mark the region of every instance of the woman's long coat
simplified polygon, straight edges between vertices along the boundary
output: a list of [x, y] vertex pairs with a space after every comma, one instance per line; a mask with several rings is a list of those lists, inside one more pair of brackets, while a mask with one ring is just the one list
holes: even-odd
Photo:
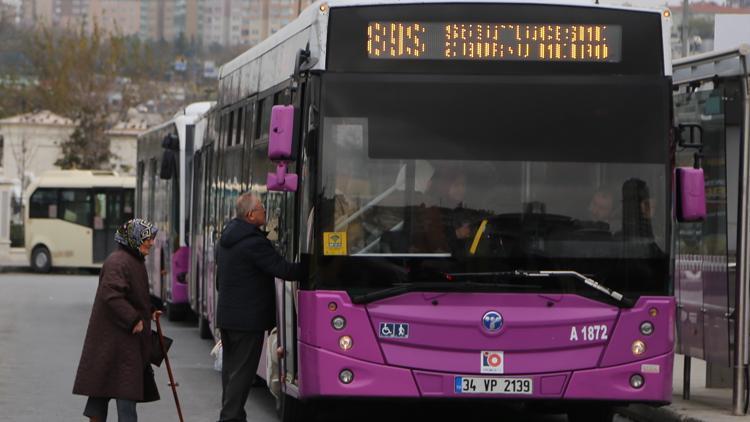
[[[139, 402], [158, 400], [158, 394], [147, 388], [144, 398], [144, 374], [150, 373], [151, 330], [150, 326], [152, 307], [150, 299], [148, 277], [143, 258], [133, 251], [120, 247], [105, 260], [102, 269], [74, 386], [73, 393], [93, 397], [101, 397], [125, 399]], [[139, 334], [131, 334], [138, 321], [144, 321], [144, 330]]]

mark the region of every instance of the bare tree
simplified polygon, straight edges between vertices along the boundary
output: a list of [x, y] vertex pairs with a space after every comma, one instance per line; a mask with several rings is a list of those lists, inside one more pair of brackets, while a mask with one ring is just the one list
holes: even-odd
[[110, 158], [110, 142], [105, 132], [111, 127], [109, 96], [115, 91], [117, 79], [125, 49], [122, 38], [116, 37], [107, 38], [95, 24], [93, 30], [90, 34], [82, 27], [75, 31], [64, 31], [60, 32], [50, 29], [43, 29], [35, 38], [33, 44], [32, 62], [39, 75], [40, 81], [37, 93], [52, 111], [76, 120], [77, 125], [70, 138], [61, 143], [62, 156], [54, 163], [64, 169], [77, 168], [97, 169], [108, 167]]
[[30, 181], [27, 176], [28, 167], [33, 159], [33, 152], [30, 146], [26, 135], [22, 135], [18, 143], [11, 143], [11, 149], [17, 168], [18, 179], [20, 182], [22, 191], [26, 189]]

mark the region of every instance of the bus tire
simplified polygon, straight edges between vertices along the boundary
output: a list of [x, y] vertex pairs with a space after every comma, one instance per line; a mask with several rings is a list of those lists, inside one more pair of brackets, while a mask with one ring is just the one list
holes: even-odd
[[568, 422], [612, 422], [615, 414], [613, 406], [599, 405], [589, 405], [585, 406], [577, 407], [568, 411]]
[[167, 317], [169, 321], [181, 321], [185, 320], [186, 316], [185, 305], [176, 305], [170, 302], [166, 302], [166, 309]]
[[198, 325], [199, 335], [201, 339], [213, 339], [213, 334], [210, 327], [209, 321], [204, 317], [201, 314], [198, 318]]
[[33, 249], [30, 263], [32, 268], [35, 272], [42, 273], [48, 273], [51, 269], [52, 265], [51, 255], [48, 249], [44, 246], [38, 246]]
[[[279, 419], [280, 422], [298, 422], [302, 421], [303, 407], [302, 403], [298, 400], [282, 391], [280, 391], [278, 396], [276, 399], [276, 408]], [[307, 414], [305, 420], [309, 421], [312, 415]]]

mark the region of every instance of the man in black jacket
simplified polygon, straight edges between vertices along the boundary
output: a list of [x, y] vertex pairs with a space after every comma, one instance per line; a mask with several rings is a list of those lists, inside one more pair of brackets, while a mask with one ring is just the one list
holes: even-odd
[[223, 347], [222, 385], [223, 389], [220, 422], [243, 422], [247, 421], [244, 407], [258, 367], [265, 331], [274, 327], [276, 322], [274, 277], [286, 280], [299, 280], [302, 276], [301, 265], [288, 262], [278, 254], [260, 227], [266, 224], [265, 210], [259, 196], [246, 192], [238, 198], [236, 206], [236, 217], [227, 224], [222, 233], [217, 251], [217, 287], [218, 291], [217, 324], [220, 330]]

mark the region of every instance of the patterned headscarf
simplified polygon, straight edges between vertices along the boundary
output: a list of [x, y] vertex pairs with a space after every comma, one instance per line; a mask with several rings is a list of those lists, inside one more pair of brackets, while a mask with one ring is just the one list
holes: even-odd
[[115, 235], [115, 241], [119, 244], [139, 252], [139, 248], [145, 240], [155, 237], [159, 229], [153, 224], [143, 219], [131, 219], [119, 227]]

